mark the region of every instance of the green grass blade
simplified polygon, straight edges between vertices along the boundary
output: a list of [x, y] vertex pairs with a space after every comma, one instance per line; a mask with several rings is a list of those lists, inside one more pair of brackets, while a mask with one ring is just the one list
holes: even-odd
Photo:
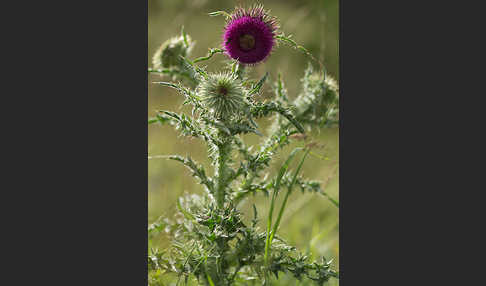
[[266, 265], [268, 262], [269, 251], [271, 243], [271, 237], [270, 233], [272, 221], [273, 212], [276, 196], [277, 196], [281, 181], [282, 178], [286, 172], [291, 162], [295, 156], [298, 151], [303, 149], [299, 147], [293, 150], [285, 162], [280, 169], [276, 180], [273, 193], [267, 222], [267, 234], [265, 246], [265, 250], [264, 259]]
[[214, 286], [214, 283], [211, 278], [209, 274], [206, 272], [207, 279], [210, 285], [210, 286]]
[[309, 153], [310, 149], [307, 149], [307, 150], [300, 162], [297, 169], [294, 174], [291, 184], [288, 187], [288, 189], [281, 207], [278, 215], [277, 220], [274, 225], [273, 229], [270, 236], [270, 237], [269, 241], [270, 245], [276, 232], [279, 226], [288, 198], [296, 181], [298, 174], [299, 173], [306, 158]]
[[275, 185], [275, 189], [277, 190], [280, 188], [281, 180], [286, 172], [290, 164], [290, 163], [295, 156], [297, 152], [303, 149], [302, 147], [297, 147], [292, 151], [286, 161], [282, 166], [279, 171], [276, 181]]

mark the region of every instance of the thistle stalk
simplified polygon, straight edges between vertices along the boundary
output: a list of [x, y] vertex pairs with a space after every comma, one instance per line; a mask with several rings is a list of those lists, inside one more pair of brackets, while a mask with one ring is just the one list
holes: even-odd
[[224, 206], [225, 197], [226, 189], [228, 182], [228, 172], [227, 172], [229, 168], [228, 164], [229, 156], [231, 152], [231, 143], [228, 138], [224, 138], [222, 143], [218, 145], [218, 154], [215, 177], [217, 177], [216, 196], [216, 200], [218, 208], [222, 209]]

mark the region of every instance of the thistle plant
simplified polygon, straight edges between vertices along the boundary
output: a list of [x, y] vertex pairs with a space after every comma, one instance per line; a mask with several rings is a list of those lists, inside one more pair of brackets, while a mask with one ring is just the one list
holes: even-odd
[[[287, 44], [303, 52], [311, 61], [316, 61], [307, 50], [288, 37], [278, 32], [277, 19], [258, 5], [248, 9], [238, 8], [231, 14], [221, 11], [209, 13], [213, 16], [220, 15], [226, 16], [222, 47], [210, 49], [207, 56], [191, 60], [187, 57], [193, 45], [191, 38], [182, 31], [181, 36], [167, 41], [154, 55], [154, 68], [148, 70], [179, 81], [157, 81], [153, 83], [176, 89], [184, 98], [183, 105], [189, 105], [193, 108], [190, 114], [161, 110], [148, 123], [173, 125], [184, 136], [198, 138], [206, 144], [209, 158], [214, 170], [211, 174], [200, 164], [194, 161], [190, 156], [170, 155], [149, 156], [149, 158], [165, 158], [185, 165], [205, 191], [202, 195], [185, 195], [178, 200], [176, 214], [172, 217], [162, 218], [149, 226], [149, 254], [148, 259], [149, 285], [162, 285], [173, 277], [174, 285], [194, 283], [198, 285], [270, 285], [272, 276], [291, 275], [300, 280], [313, 281], [318, 285], [322, 285], [331, 279], [338, 279], [339, 275], [325, 257], [313, 262], [286, 242], [278, 233], [290, 194], [299, 187], [302, 192], [311, 192], [326, 196], [331, 204], [339, 207], [338, 202], [323, 191], [318, 181], [304, 180], [300, 172], [306, 158], [311, 152], [312, 144], [305, 144], [292, 150], [276, 175], [269, 173], [270, 163], [277, 153], [293, 141], [297, 141], [309, 131], [330, 126], [338, 122], [339, 89], [337, 84], [318, 62], [319, 69], [315, 71], [311, 63], [302, 78], [302, 91], [292, 100], [288, 97], [282, 77], [279, 73], [274, 83], [275, 99], [263, 102], [255, 100], [270, 76], [269, 72], [257, 80], [251, 79], [247, 72], [249, 68], [265, 60], [278, 42]], [[257, 228], [258, 214], [254, 204], [251, 224], [244, 223], [243, 214], [239, 207], [249, 195], [268, 194], [269, 211], [265, 231]], [[208, 60], [218, 53], [227, 55], [228, 67], [217, 73], [211, 73], [197, 63]], [[262, 138], [261, 147], [255, 151], [244, 143], [242, 135], [253, 132]], [[172, 239], [172, 245], [167, 249], [159, 249], [152, 245], [152, 239], [159, 235], [166, 235]], [[270, 118], [273, 123], [265, 136], [256, 121], [260, 118]], [[277, 196], [283, 196], [282, 205], [278, 207], [276, 202]], [[300, 153], [301, 161], [294, 162]]]

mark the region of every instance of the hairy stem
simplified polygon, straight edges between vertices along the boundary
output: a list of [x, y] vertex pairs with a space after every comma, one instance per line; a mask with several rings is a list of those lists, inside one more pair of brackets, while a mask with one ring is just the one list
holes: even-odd
[[227, 165], [230, 157], [231, 149], [231, 142], [226, 137], [218, 147], [218, 155], [216, 169], [217, 185], [216, 192], [216, 196], [217, 206], [222, 209], [224, 206], [226, 188], [228, 183], [228, 172], [229, 166]]

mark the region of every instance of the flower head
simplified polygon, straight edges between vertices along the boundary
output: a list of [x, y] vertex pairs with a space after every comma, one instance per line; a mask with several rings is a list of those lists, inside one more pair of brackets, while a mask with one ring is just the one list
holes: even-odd
[[308, 67], [302, 80], [303, 86], [303, 92], [295, 99], [293, 103], [296, 108], [296, 115], [299, 120], [306, 124], [324, 124], [329, 120], [334, 121], [339, 119], [339, 86], [335, 79], [323, 72], [314, 72], [312, 66]]
[[237, 8], [231, 15], [226, 25], [223, 37], [223, 46], [226, 52], [230, 57], [239, 61], [245, 64], [255, 64], [264, 60], [269, 56], [275, 43], [275, 35], [278, 25], [275, 17], [270, 16], [261, 5], [256, 5], [249, 9]]
[[188, 34], [186, 38], [187, 42], [186, 44], [183, 36], [174, 37], [164, 42], [155, 53], [152, 60], [153, 65], [155, 69], [167, 68], [174, 67], [182, 67], [182, 62], [180, 56], [187, 57], [190, 53], [194, 45], [194, 44]]
[[228, 120], [240, 114], [246, 105], [245, 96], [245, 89], [233, 75], [228, 73], [221, 73], [217, 74], [210, 74], [207, 79], [203, 81], [198, 89], [198, 93], [201, 97], [204, 104], [218, 119]]

